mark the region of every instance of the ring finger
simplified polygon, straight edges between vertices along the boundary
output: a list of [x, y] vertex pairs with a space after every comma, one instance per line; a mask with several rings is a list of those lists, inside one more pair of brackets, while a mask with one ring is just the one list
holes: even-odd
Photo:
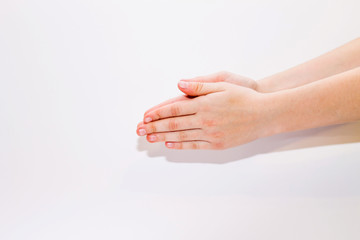
[[170, 132], [183, 130], [194, 129], [200, 129], [201, 125], [199, 120], [196, 115], [188, 115], [190, 116], [185, 116], [170, 118], [160, 120], [153, 122], [147, 123], [149, 124], [140, 125], [137, 132], [141, 136], [148, 134], [162, 132]]
[[149, 134], [146, 139], [150, 142], [165, 142], [169, 141], [174, 142], [193, 141], [198, 140], [205, 140], [203, 133], [203, 130], [199, 129], [191, 129], [193, 130], [189, 130], [170, 132], [159, 133]]

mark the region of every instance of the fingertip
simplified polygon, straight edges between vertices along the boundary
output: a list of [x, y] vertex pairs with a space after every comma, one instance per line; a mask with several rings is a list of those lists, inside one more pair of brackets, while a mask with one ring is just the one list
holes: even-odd
[[144, 117], [144, 121], [142, 122], [147, 123], [148, 123], [152, 121], [154, 119], [150, 118], [152, 117], [146, 116]]
[[141, 128], [140, 129], [139, 128], [137, 132], [139, 136], [145, 136], [147, 134], [145, 129]]
[[189, 87], [189, 83], [185, 81], [179, 81], [178, 86], [180, 89], [188, 89]]
[[142, 136], [146, 135], [146, 132], [143, 122], [140, 122], [137, 126], [136, 132], [138, 136]]
[[178, 86], [179, 90], [185, 94], [187, 95], [185, 96], [197, 96], [196, 92], [195, 94], [193, 89], [194, 87], [192, 86], [196, 83], [192, 82], [188, 82], [180, 81], [178, 84]]
[[166, 141], [165, 146], [169, 148], [174, 148], [175, 146], [176, 145], [172, 142], [167, 142]]
[[143, 125], [144, 122], [142, 121], [137, 124], [137, 129], [142, 125]]
[[195, 80], [195, 78], [189, 78], [187, 79], [180, 79], [180, 81], [187, 82], [191, 82]]
[[147, 136], [147, 140], [151, 143], [153, 143], [157, 141], [157, 139], [156, 135], [150, 134], [148, 135]]

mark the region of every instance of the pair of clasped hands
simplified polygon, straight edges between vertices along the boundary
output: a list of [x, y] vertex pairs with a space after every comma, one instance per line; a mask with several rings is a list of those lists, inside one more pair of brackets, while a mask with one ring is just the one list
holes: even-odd
[[171, 149], [223, 149], [233, 147], [254, 140], [267, 134], [264, 128], [267, 124], [266, 107], [266, 94], [257, 93], [257, 82], [251, 79], [235, 74], [227, 72], [221, 72], [209, 75], [197, 77], [192, 79], [186, 79], [182, 80], [178, 83], [178, 87], [185, 95], [174, 98], [160, 104], [150, 109], [145, 112], [143, 121], [138, 124], [136, 133], [140, 136], [146, 136], [147, 140], [152, 143], [157, 142], [165, 142], [165, 146]]
[[249, 142], [259, 138], [281, 133], [356, 121], [360, 121], [360, 38], [356, 38], [346, 44], [315, 58], [284, 71], [256, 81], [239, 75], [227, 72], [221, 72], [205, 76], [182, 80], [178, 83], [178, 87], [185, 95], [169, 100], [154, 107], [145, 112], [143, 121], [137, 125], [137, 133], [140, 137], [146, 135], [149, 142], [164, 142], [167, 147], [173, 149], [225, 149]]

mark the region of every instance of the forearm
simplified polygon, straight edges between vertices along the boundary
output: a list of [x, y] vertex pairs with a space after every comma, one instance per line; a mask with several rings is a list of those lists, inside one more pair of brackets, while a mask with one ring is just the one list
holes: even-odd
[[300, 86], [341, 73], [360, 66], [360, 38], [357, 39], [309, 61], [274, 75], [258, 80], [257, 90], [260, 92], [272, 92], [294, 88]]
[[271, 108], [270, 123], [271, 129], [268, 135], [279, 133], [306, 129], [354, 121], [360, 120], [360, 67], [342, 73], [296, 88], [273, 93], [267, 94], [270, 110]]

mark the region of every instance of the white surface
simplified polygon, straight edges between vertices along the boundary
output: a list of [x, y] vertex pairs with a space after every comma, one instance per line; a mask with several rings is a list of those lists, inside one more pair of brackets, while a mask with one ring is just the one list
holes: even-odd
[[224, 70], [233, 71], [256, 79], [282, 70], [316, 56], [359, 36], [360, 22], [359, 1], [194, 1], [181, 1], [53, 0], [1, 0], [0, 5], [0, 240], [81, 239], [167, 240], [188, 239], [204, 240], [231, 239], [360, 239], [360, 123], [355, 123], [275, 136], [229, 150], [215, 152], [169, 151], [161, 144], [149, 144], [135, 135], [136, 125], [145, 110], [153, 105], [179, 94], [175, 86], [179, 79]]

